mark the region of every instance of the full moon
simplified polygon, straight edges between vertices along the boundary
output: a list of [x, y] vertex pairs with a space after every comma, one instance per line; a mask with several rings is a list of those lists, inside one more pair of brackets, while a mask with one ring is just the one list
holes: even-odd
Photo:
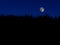
[[46, 10], [42, 7], [40, 7], [40, 12], [44, 12]]

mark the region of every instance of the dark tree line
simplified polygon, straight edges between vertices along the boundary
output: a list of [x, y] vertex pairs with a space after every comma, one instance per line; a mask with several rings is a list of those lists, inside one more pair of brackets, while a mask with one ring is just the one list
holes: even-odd
[[15, 16], [9, 15], [11, 16], [0, 16], [0, 31], [7, 32], [60, 32], [60, 17], [57, 18], [55, 17], [56, 18], [50, 17], [47, 15], [38, 17], [34, 17], [34, 18], [31, 16], [23, 16], [17, 17], [19, 16]]

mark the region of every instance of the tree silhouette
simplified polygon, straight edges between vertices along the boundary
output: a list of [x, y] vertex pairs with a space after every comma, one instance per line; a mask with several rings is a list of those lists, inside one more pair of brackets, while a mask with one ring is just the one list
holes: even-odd
[[[13, 15], [7, 16], [0, 16], [0, 26], [1, 26], [0, 30], [6, 32], [7, 31], [12, 32], [16, 31], [14, 32], [60, 32], [60, 27], [59, 29], [60, 25], [60, 15], [57, 19], [55, 16], [55, 18], [47, 16], [49, 15], [47, 14], [48, 15], [38, 17], [34, 17], [33, 19], [32, 15], [28, 16], [19, 16], [21, 17], [17, 16], [11, 16]], [[6, 30], [3, 30], [4, 29]]]

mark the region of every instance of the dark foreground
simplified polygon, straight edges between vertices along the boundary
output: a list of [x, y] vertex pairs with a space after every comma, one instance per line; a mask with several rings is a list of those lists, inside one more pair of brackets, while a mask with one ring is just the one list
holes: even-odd
[[31, 16], [19, 16], [21, 17], [13, 16], [0, 16], [0, 31], [3, 32], [60, 32], [60, 17], [58, 18], [56, 18], [50, 17], [46, 15], [47, 16], [42, 16], [35, 18], [34, 18]]

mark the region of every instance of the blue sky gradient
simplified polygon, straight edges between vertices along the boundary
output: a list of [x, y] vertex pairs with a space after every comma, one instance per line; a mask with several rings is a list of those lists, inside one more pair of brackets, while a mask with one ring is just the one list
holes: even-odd
[[0, 14], [14, 14], [18, 16], [22, 15], [23, 16], [25, 14], [32, 14], [33, 16], [37, 16], [42, 15], [42, 14], [40, 11], [39, 9], [42, 5], [45, 9], [45, 12], [43, 14], [45, 14], [49, 14], [49, 16], [60, 16], [60, 0], [0, 0]]

